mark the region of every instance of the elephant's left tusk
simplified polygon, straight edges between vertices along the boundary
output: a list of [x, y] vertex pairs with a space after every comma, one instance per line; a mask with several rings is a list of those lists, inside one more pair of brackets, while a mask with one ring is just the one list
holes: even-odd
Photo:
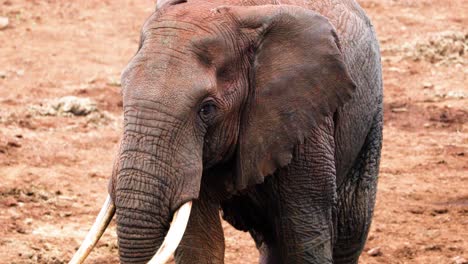
[[171, 224], [168, 232], [160, 248], [153, 257], [147, 264], [162, 264], [166, 263], [177, 248], [182, 238], [188, 223], [191, 209], [192, 205], [192, 201], [189, 201], [181, 206], [175, 213]]
[[79, 249], [75, 254], [69, 263], [70, 264], [78, 264], [83, 263], [104, 232], [111, 220], [115, 212], [115, 206], [113, 202], [109, 195], [108, 195], [104, 204], [97, 217], [95, 222], [82, 243]]

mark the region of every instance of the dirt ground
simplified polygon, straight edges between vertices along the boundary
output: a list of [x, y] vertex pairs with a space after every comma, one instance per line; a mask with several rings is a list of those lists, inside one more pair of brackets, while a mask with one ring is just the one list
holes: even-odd
[[[0, 17], [9, 17], [9, 25], [0, 30], [0, 263], [66, 263], [86, 234], [107, 194], [106, 187], [121, 129], [121, 105], [119, 81], [120, 72], [136, 50], [140, 27], [153, 8], [154, 1], [132, 0], [101, 1], [29, 0], [0, 0]], [[360, 0], [361, 4], [371, 17], [381, 42], [385, 90], [385, 119], [384, 142], [377, 202], [371, 233], [360, 263], [465, 263], [468, 258], [468, 81], [468, 0]], [[226, 263], [255, 263], [259, 256], [248, 234], [237, 231], [226, 224]], [[88, 263], [116, 263], [118, 258], [115, 224], [113, 223], [90, 256]], [[77, 101], [65, 96], [74, 96], [82, 99]]]

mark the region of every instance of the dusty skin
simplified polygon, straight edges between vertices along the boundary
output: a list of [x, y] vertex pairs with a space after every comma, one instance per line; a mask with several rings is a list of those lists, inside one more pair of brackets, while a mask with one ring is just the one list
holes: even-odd
[[[154, 1], [128, 0], [106, 1], [48, 1], [0, 0], [0, 16], [9, 18], [8, 26], [0, 30], [0, 263], [67, 263], [94, 220], [107, 194], [107, 184], [122, 124], [119, 78], [120, 72], [136, 50], [140, 26], [153, 9]], [[372, 18], [381, 42], [384, 68], [385, 100], [385, 119], [384, 142], [377, 205], [369, 239], [359, 263], [465, 263], [468, 258], [468, 73], [468, 0], [360, 0], [361, 4]], [[226, 263], [256, 263], [258, 255], [249, 235], [225, 225], [226, 245]], [[115, 224], [111, 226], [90, 256], [88, 263], [116, 263], [118, 258]]]

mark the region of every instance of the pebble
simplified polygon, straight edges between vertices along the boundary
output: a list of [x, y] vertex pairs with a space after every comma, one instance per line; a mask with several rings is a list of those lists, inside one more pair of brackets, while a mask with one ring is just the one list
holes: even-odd
[[423, 250], [428, 251], [441, 251], [443, 247], [444, 246], [440, 245], [434, 244], [435, 245], [430, 245], [423, 247]]
[[9, 141], [7, 144], [7, 146], [16, 148], [20, 148], [21, 146], [22, 145], [18, 142], [14, 141]]
[[5, 79], [7, 77], [7, 73], [4, 71], [0, 71], [0, 79]]
[[373, 257], [382, 255], [382, 253], [380, 249], [380, 247], [377, 247], [373, 248], [367, 251], [367, 253], [368, 255]]
[[9, 207], [13, 207], [18, 205], [18, 204], [17, 200], [12, 197], [6, 197], [4, 201], [5, 205]]
[[447, 98], [456, 99], [463, 99], [467, 97], [467, 95], [462, 91], [449, 91], [446, 95]]
[[16, 229], [17, 233], [24, 234], [26, 234], [27, 233], [25, 229], [22, 227], [18, 227], [20, 226], [16, 227]]
[[434, 85], [431, 83], [424, 83], [423, 86], [424, 89], [429, 89], [434, 88]]
[[399, 113], [408, 112], [408, 109], [405, 107], [400, 107], [396, 108], [392, 108], [391, 111], [395, 113]]
[[19, 76], [23, 76], [25, 72], [24, 69], [20, 69], [16, 71], [16, 74]]
[[8, 27], [9, 23], [9, 21], [8, 17], [6, 17], [0, 16], [0, 30], [2, 30]]
[[460, 256], [457, 256], [453, 258], [452, 259], [453, 262], [451, 263], [458, 264], [468, 264], [468, 261], [464, 258]]
[[72, 212], [64, 212], [59, 214], [61, 215], [59, 216], [64, 217], [68, 217], [72, 216]]
[[33, 223], [33, 219], [31, 218], [26, 218], [24, 221], [25, 224], [30, 225]]
[[436, 208], [438, 209], [433, 209], [432, 214], [432, 215], [441, 214], [445, 214], [449, 212], [450, 211], [446, 208]]

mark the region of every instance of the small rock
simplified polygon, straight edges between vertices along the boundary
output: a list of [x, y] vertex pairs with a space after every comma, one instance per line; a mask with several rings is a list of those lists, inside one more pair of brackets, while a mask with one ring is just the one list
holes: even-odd
[[33, 219], [31, 218], [26, 218], [24, 221], [25, 224], [30, 225], [33, 223]]
[[5, 79], [7, 75], [5, 71], [0, 71], [0, 77], [1, 79]]
[[395, 113], [409, 112], [408, 111], [408, 109], [404, 107], [400, 107], [396, 108], [392, 108], [391, 111]]
[[16, 231], [21, 234], [26, 234], [26, 230], [22, 227], [16, 227]]
[[21, 146], [21, 144], [15, 141], [9, 141], [7, 144], [7, 146], [11, 147], [20, 148]]
[[72, 212], [63, 212], [65, 213], [60, 213], [60, 216], [63, 217], [70, 217], [72, 214]]
[[440, 236], [441, 235], [441, 231], [437, 230], [428, 230], [424, 232], [424, 235], [430, 238], [434, 239]]
[[30, 109], [41, 115], [50, 116], [85, 116], [98, 111], [95, 103], [88, 98], [83, 98], [72, 96], [66, 96], [52, 101], [43, 106], [34, 106]]
[[43, 247], [46, 251], [50, 251], [52, 247], [50, 243], [45, 243], [44, 242]]
[[9, 24], [9, 20], [8, 17], [6, 17], [0, 16], [0, 30], [7, 28]]
[[437, 209], [434, 209], [433, 212], [435, 214], [444, 214], [448, 213], [449, 210], [445, 208], [441, 208]]
[[397, 67], [388, 67], [388, 70], [394, 72], [403, 73], [406, 71]]
[[434, 84], [430, 83], [426, 82], [428, 83], [423, 83], [423, 88], [425, 89], [429, 89], [434, 88]]
[[417, 215], [423, 214], [425, 210], [423, 209], [425, 208], [413, 208], [409, 209], [409, 212], [413, 214], [419, 214]]
[[457, 257], [452, 258], [452, 263], [457, 264], [468, 264], [468, 261], [464, 258], [460, 256], [455, 256]]
[[109, 247], [109, 243], [100, 243], [95, 247], [100, 248], [105, 247]]
[[38, 251], [39, 251], [43, 248], [37, 245], [32, 245], [30, 246], [33, 250]]
[[457, 246], [455, 246], [451, 245], [453, 246], [448, 246], [447, 249], [451, 251], [458, 251], [461, 249]]
[[377, 247], [373, 248], [367, 251], [367, 253], [368, 255], [373, 257], [382, 255], [382, 253], [380, 249], [380, 247]]
[[432, 209], [430, 214], [433, 216], [442, 215], [442, 214], [446, 214], [450, 211], [448, 209], [444, 208], [435, 208], [437, 209]]
[[108, 80], [107, 84], [110, 86], [114, 86], [119, 87], [121, 86], [121, 83], [119, 78], [112, 77], [111, 76]]
[[90, 78], [85, 81], [90, 84], [94, 84], [97, 80], [98, 79], [97, 76], [94, 76]]
[[17, 200], [12, 197], [7, 197], [4, 201], [5, 205], [9, 207], [13, 207], [18, 205], [18, 204]]
[[462, 91], [450, 91], [446, 94], [446, 98], [455, 99], [463, 99], [467, 97], [467, 95]]
[[21, 70], [17, 70], [16, 73], [18, 76], [23, 76], [25, 72], [23, 69], [19, 69]]
[[436, 245], [429, 245], [422, 248], [426, 251], [441, 251], [443, 247], [444, 246], [440, 245], [434, 244]]

